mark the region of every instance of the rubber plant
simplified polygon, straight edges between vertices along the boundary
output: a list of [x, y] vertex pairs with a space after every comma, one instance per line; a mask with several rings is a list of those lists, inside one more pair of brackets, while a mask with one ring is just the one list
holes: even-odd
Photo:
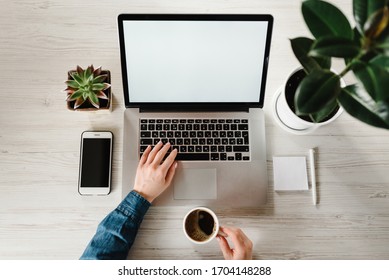
[[80, 66], [77, 66], [77, 71], [69, 71], [69, 79], [65, 82], [67, 86], [66, 91], [68, 95], [67, 101], [74, 101], [74, 109], [78, 108], [87, 101], [95, 108], [98, 109], [100, 108], [100, 103], [99, 99], [104, 99], [109, 100], [109, 98], [105, 92], [111, 86], [109, 83], [105, 82], [108, 78], [108, 74], [104, 74], [100, 67], [96, 69], [92, 65], [83, 70]]
[[[352, 28], [345, 15], [336, 7], [328, 2], [317, 0], [309, 0], [302, 3], [302, 14], [306, 24], [314, 37], [314, 39], [303, 37], [291, 39], [292, 50], [306, 72], [306, 76], [301, 82], [296, 91], [295, 100], [296, 114], [308, 116], [315, 122], [319, 122], [334, 111], [340, 105], [352, 116], [372, 126], [389, 129], [389, 9], [388, 0], [353, 0], [353, 14], [356, 26]], [[343, 58], [346, 66], [338, 75], [330, 70], [332, 58]], [[341, 87], [340, 79], [350, 72], [354, 72], [356, 83]]]

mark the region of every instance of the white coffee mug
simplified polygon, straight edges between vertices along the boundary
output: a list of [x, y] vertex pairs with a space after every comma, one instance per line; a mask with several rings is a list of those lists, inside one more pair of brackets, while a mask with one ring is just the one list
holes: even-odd
[[226, 236], [220, 229], [219, 221], [215, 213], [211, 209], [204, 207], [195, 207], [188, 212], [185, 216], [183, 223], [183, 230], [186, 237], [192, 242], [196, 244], [205, 244], [209, 242], [214, 239], [217, 235]]

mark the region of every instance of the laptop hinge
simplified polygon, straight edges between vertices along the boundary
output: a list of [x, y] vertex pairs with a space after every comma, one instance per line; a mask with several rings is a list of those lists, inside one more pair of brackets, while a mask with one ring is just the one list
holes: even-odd
[[225, 106], [218, 108], [213, 107], [215, 106], [209, 107], [205, 106], [205, 107], [198, 108], [190, 107], [185, 107], [179, 108], [175, 107], [173, 108], [157, 106], [159, 107], [148, 107], [150, 106], [144, 107], [143, 106], [139, 108], [139, 111], [143, 113], [148, 113], [175, 112], [249, 112], [249, 107], [243, 106], [235, 106], [233, 107]]

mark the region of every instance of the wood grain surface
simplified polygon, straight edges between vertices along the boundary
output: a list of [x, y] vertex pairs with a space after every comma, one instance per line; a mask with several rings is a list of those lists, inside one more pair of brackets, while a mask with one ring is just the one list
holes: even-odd
[[[270, 105], [274, 94], [298, 64], [292, 53], [288, 39], [309, 34], [300, 12], [300, 1], [220, 0], [142, 0], [118, 1], [0, 0], [0, 65], [2, 69], [0, 79], [0, 259], [78, 259], [98, 226], [98, 222], [121, 201], [122, 134], [124, 106], [117, 32], [117, 15], [121, 13], [271, 13], [275, 19], [265, 102], [269, 188], [267, 205], [255, 209], [223, 210], [217, 212], [222, 224], [241, 227], [254, 242], [254, 258], [259, 259], [389, 259], [389, 131], [373, 128], [355, 120], [345, 113], [333, 123], [307, 136], [297, 136], [286, 133], [274, 122]], [[187, 209], [183, 207], [150, 208], [128, 258], [135, 259], [222, 259], [216, 240], [208, 246], [196, 246], [189, 243], [182, 232], [182, 219]], [[83, 130], [111, 130], [114, 134], [113, 189], [111, 194], [105, 197], [81, 197], [77, 191], [80, 136]], [[66, 109], [64, 87], [67, 72], [78, 64], [84, 67], [92, 63], [112, 71], [113, 112], [106, 114], [71, 112]], [[310, 147], [317, 147], [317, 172], [319, 204], [313, 207], [311, 192], [274, 193], [273, 186], [272, 155], [307, 155]], [[352, 18], [351, 0], [330, 1], [341, 7], [348, 17]]]

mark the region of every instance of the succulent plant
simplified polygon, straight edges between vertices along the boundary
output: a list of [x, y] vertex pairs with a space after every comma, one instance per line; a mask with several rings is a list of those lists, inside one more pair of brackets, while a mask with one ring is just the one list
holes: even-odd
[[108, 99], [108, 96], [103, 92], [111, 86], [111, 85], [105, 82], [108, 76], [102, 73], [101, 67], [94, 69], [93, 64], [84, 70], [78, 65], [76, 71], [70, 71], [69, 74], [71, 78], [65, 82], [67, 86], [65, 90], [68, 94], [67, 101], [75, 101], [74, 105], [74, 109], [78, 108], [87, 100], [96, 108], [100, 108], [100, 103], [99, 99]]

